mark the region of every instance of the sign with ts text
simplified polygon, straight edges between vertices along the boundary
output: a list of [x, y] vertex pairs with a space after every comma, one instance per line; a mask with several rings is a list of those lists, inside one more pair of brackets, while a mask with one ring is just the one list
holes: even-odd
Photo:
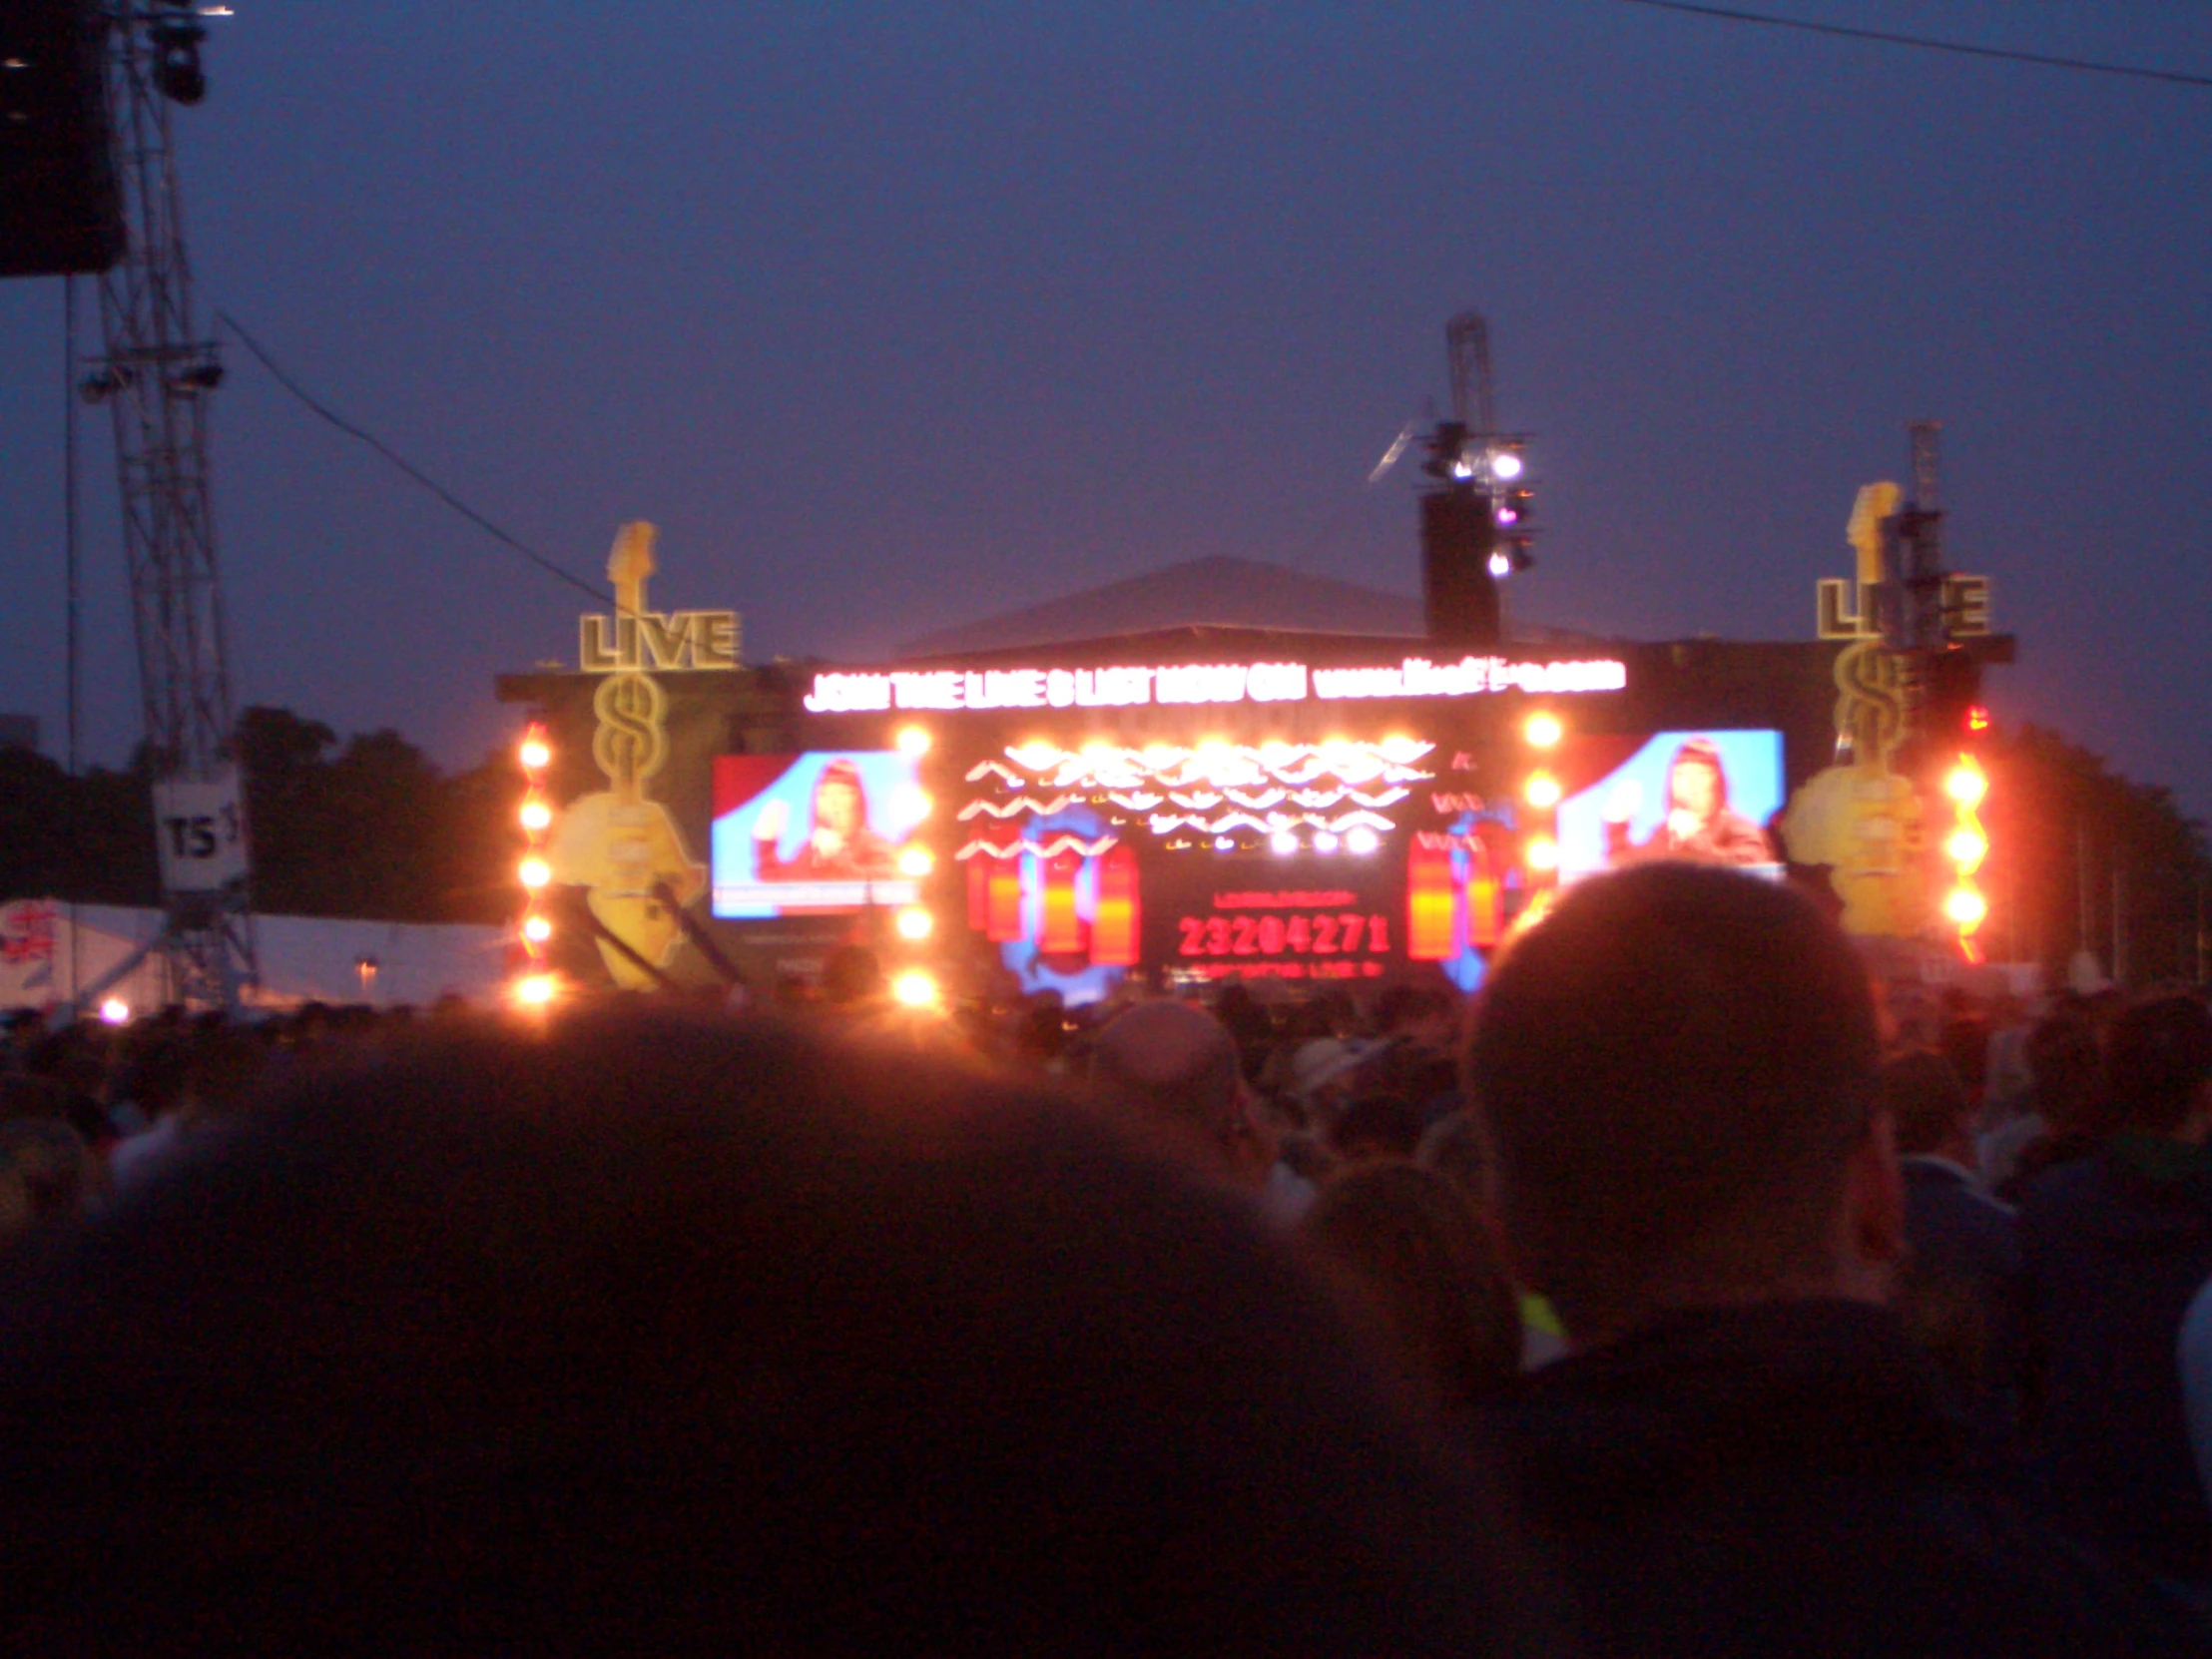
[[236, 767], [228, 767], [207, 779], [177, 779], [155, 784], [153, 796], [163, 891], [170, 893], [217, 892], [247, 874], [248, 854], [239, 777]]

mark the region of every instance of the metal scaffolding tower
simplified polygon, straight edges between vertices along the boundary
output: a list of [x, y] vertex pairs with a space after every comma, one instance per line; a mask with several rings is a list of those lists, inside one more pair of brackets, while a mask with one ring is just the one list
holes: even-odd
[[206, 94], [198, 50], [204, 31], [193, 9], [174, 0], [116, 0], [107, 10], [106, 98], [128, 234], [127, 254], [100, 278], [105, 351], [82, 384], [86, 397], [111, 409], [161, 866], [166, 927], [151, 947], [169, 959], [173, 995], [186, 1002], [229, 1008], [257, 975], [251, 915], [246, 830], [220, 599], [207, 434], [209, 401], [224, 376], [215, 341], [195, 329], [172, 131], [172, 104], [196, 104]]

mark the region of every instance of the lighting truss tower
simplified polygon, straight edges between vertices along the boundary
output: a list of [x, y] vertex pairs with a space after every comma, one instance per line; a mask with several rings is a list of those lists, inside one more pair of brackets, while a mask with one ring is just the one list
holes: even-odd
[[258, 976], [249, 901], [247, 841], [221, 609], [207, 433], [210, 397], [223, 377], [216, 344], [195, 328], [172, 130], [173, 103], [197, 104], [206, 92], [197, 50], [204, 31], [192, 7], [169, 0], [112, 0], [107, 9], [106, 98], [128, 235], [126, 256], [100, 277], [105, 351], [82, 385], [87, 398], [108, 403], [112, 414], [147, 742], [151, 759], [166, 926], [152, 947], [168, 957], [174, 996], [191, 1003], [229, 1008]]
[[1486, 322], [1472, 309], [1451, 317], [1446, 329], [1453, 417], [1437, 423], [1427, 437], [1422, 471], [1436, 482], [1420, 496], [1424, 605], [1427, 633], [1431, 641], [1446, 648], [1495, 649], [1504, 635], [1499, 579], [1531, 564], [1527, 516], [1532, 498], [1524, 477], [1525, 435], [1498, 432]]

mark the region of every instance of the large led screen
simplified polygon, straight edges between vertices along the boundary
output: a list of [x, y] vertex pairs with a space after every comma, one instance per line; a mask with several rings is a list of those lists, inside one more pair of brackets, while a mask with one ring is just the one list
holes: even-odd
[[749, 918], [855, 910], [870, 905], [903, 905], [918, 901], [920, 882], [900, 869], [900, 857], [928, 810], [913, 758], [896, 752], [850, 751], [778, 756], [719, 757], [715, 760], [711, 841], [713, 914], [722, 918]]
[[1730, 866], [1779, 877], [1782, 856], [1769, 826], [1786, 801], [1781, 733], [1769, 730], [1663, 732], [1645, 739], [1624, 759], [1562, 799], [1556, 813], [1561, 881], [1643, 861], [1673, 859]]

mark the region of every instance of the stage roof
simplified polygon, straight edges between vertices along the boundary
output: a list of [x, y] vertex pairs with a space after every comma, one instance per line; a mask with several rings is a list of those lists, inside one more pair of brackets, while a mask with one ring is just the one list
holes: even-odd
[[1176, 565], [1090, 590], [905, 641], [900, 654], [915, 657], [1028, 648], [1199, 626], [1411, 638], [1422, 635], [1422, 605], [1417, 597], [1375, 589], [1256, 560], [1217, 555]]

